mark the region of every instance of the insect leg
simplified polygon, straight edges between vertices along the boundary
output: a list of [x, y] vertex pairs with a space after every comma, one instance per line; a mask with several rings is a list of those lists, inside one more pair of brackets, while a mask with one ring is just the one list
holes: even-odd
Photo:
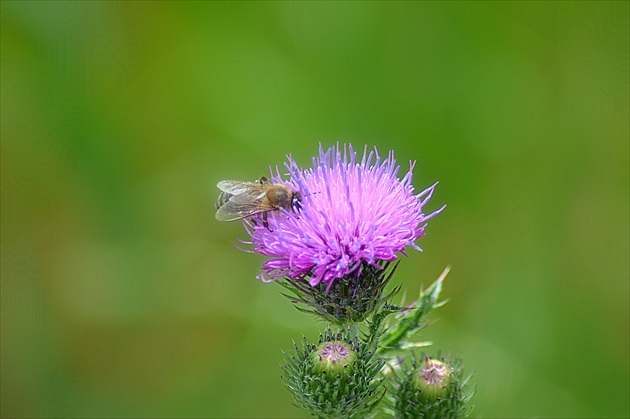
[[268, 214], [269, 213], [265, 212], [263, 213], [262, 214], [263, 226], [269, 230], [271, 232], [273, 231], [269, 228], [268, 219]]

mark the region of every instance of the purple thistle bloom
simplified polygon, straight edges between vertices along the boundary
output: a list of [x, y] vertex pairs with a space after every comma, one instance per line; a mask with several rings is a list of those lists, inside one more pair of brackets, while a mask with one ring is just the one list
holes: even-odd
[[365, 264], [381, 269], [379, 261], [391, 262], [397, 259], [399, 253], [405, 255], [406, 246], [421, 250], [414, 242], [424, 235], [425, 222], [443, 210], [444, 206], [428, 215], [423, 214], [423, 208], [430, 198], [437, 183], [418, 194], [413, 194], [412, 173], [415, 162], [410, 163], [410, 169], [401, 180], [397, 177], [400, 169], [391, 150], [386, 159], [381, 159], [376, 148], [368, 153], [366, 145], [360, 162], [351, 145], [338, 146], [324, 150], [320, 143], [319, 156], [313, 159], [313, 167], [305, 170], [299, 167], [289, 154], [286, 166], [290, 177], [288, 181], [283, 180], [277, 167], [271, 174], [271, 183], [282, 183], [301, 193], [302, 204], [293, 212], [283, 209], [269, 216], [269, 229], [260, 223], [246, 222], [246, 228], [251, 237], [254, 252], [270, 257], [264, 264], [259, 279], [270, 281], [283, 277], [300, 280], [307, 278], [312, 287], [324, 282], [329, 290], [335, 280], [351, 275], [359, 277]]

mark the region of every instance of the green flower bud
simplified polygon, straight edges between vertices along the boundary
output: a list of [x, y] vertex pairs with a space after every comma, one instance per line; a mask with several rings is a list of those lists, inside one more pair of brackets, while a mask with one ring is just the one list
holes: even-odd
[[296, 405], [310, 412], [315, 416], [326, 418], [355, 418], [364, 417], [372, 411], [383, 395], [384, 391], [379, 391], [382, 381], [375, 378], [384, 363], [374, 359], [374, 348], [359, 340], [356, 336], [351, 338], [343, 333], [333, 333], [328, 330], [321, 335], [317, 345], [311, 344], [305, 339], [303, 346], [295, 345], [296, 356], [285, 355], [286, 361], [283, 378], [287, 387], [292, 394]]
[[406, 368], [395, 376], [395, 380], [391, 406], [396, 418], [439, 418], [449, 419], [467, 416], [471, 409], [467, 409], [465, 404], [472, 396], [472, 392], [465, 389], [466, 381], [461, 379], [461, 369], [458, 364], [444, 359], [437, 360], [426, 356], [420, 365], [414, 364], [412, 369]]

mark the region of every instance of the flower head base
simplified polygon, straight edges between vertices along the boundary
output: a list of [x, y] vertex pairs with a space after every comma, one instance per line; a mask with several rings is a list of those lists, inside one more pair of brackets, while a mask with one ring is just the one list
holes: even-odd
[[424, 235], [425, 222], [440, 212], [444, 207], [428, 215], [424, 215], [423, 208], [430, 198], [436, 184], [416, 195], [411, 181], [413, 164], [401, 180], [397, 177], [400, 169], [391, 151], [383, 160], [376, 150], [368, 152], [366, 147], [360, 162], [351, 145], [324, 150], [320, 145], [319, 156], [313, 159], [312, 169], [301, 169], [289, 155], [286, 165], [290, 178], [287, 182], [282, 179], [278, 169], [271, 175], [271, 182], [284, 184], [300, 192], [302, 201], [296, 214], [283, 209], [269, 217], [268, 228], [258, 223], [246, 223], [254, 252], [270, 257], [263, 265], [262, 280], [269, 281], [284, 277], [299, 281], [306, 280], [313, 288], [323, 282], [329, 291], [335, 282], [343, 278], [359, 278], [366, 265], [380, 270], [379, 262], [393, 262], [408, 246], [421, 250], [414, 242]]
[[294, 304], [298, 310], [316, 315], [332, 323], [342, 324], [361, 321], [383, 305], [399, 290], [398, 286], [388, 293], [384, 294], [384, 290], [396, 270], [397, 263], [379, 262], [376, 267], [364, 263], [359, 276], [360, 282], [354, 275], [349, 275], [334, 282], [331, 287], [323, 283], [311, 287], [308, 282], [286, 278], [280, 280], [280, 284], [286, 288], [291, 294], [284, 294]]

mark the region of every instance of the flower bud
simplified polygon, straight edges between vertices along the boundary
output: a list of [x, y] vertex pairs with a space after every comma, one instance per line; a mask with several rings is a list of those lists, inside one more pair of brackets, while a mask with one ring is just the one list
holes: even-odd
[[461, 380], [461, 369], [458, 365], [444, 359], [438, 360], [426, 356], [420, 365], [416, 365], [411, 369], [407, 369], [395, 378], [398, 382], [394, 384], [394, 393], [392, 399], [392, 405], [396, 417], [405, 418], [456, 418], [466, 416], [470, 409], [465, 408], [465, 403], [471, 398], [472, 393], [464, 388], [467, 380]]
[[311, 344], [305, 339], [302, 347], [295, 345], [296, 356], [285, 355], [287, 363], [283, 367], [285, 373], [283, 378], [295, 401], [296, 405], [319, 417], [364, 417], [372, 411], [384, 393], [378, 391], [382, 380], [374, 379], [384, 363], [374, 360], [374, 349], [362, 342], [357, 337], [349, 338], [343, 333], [334, 333], [328, 330], [320, 336], [319, 345]]

